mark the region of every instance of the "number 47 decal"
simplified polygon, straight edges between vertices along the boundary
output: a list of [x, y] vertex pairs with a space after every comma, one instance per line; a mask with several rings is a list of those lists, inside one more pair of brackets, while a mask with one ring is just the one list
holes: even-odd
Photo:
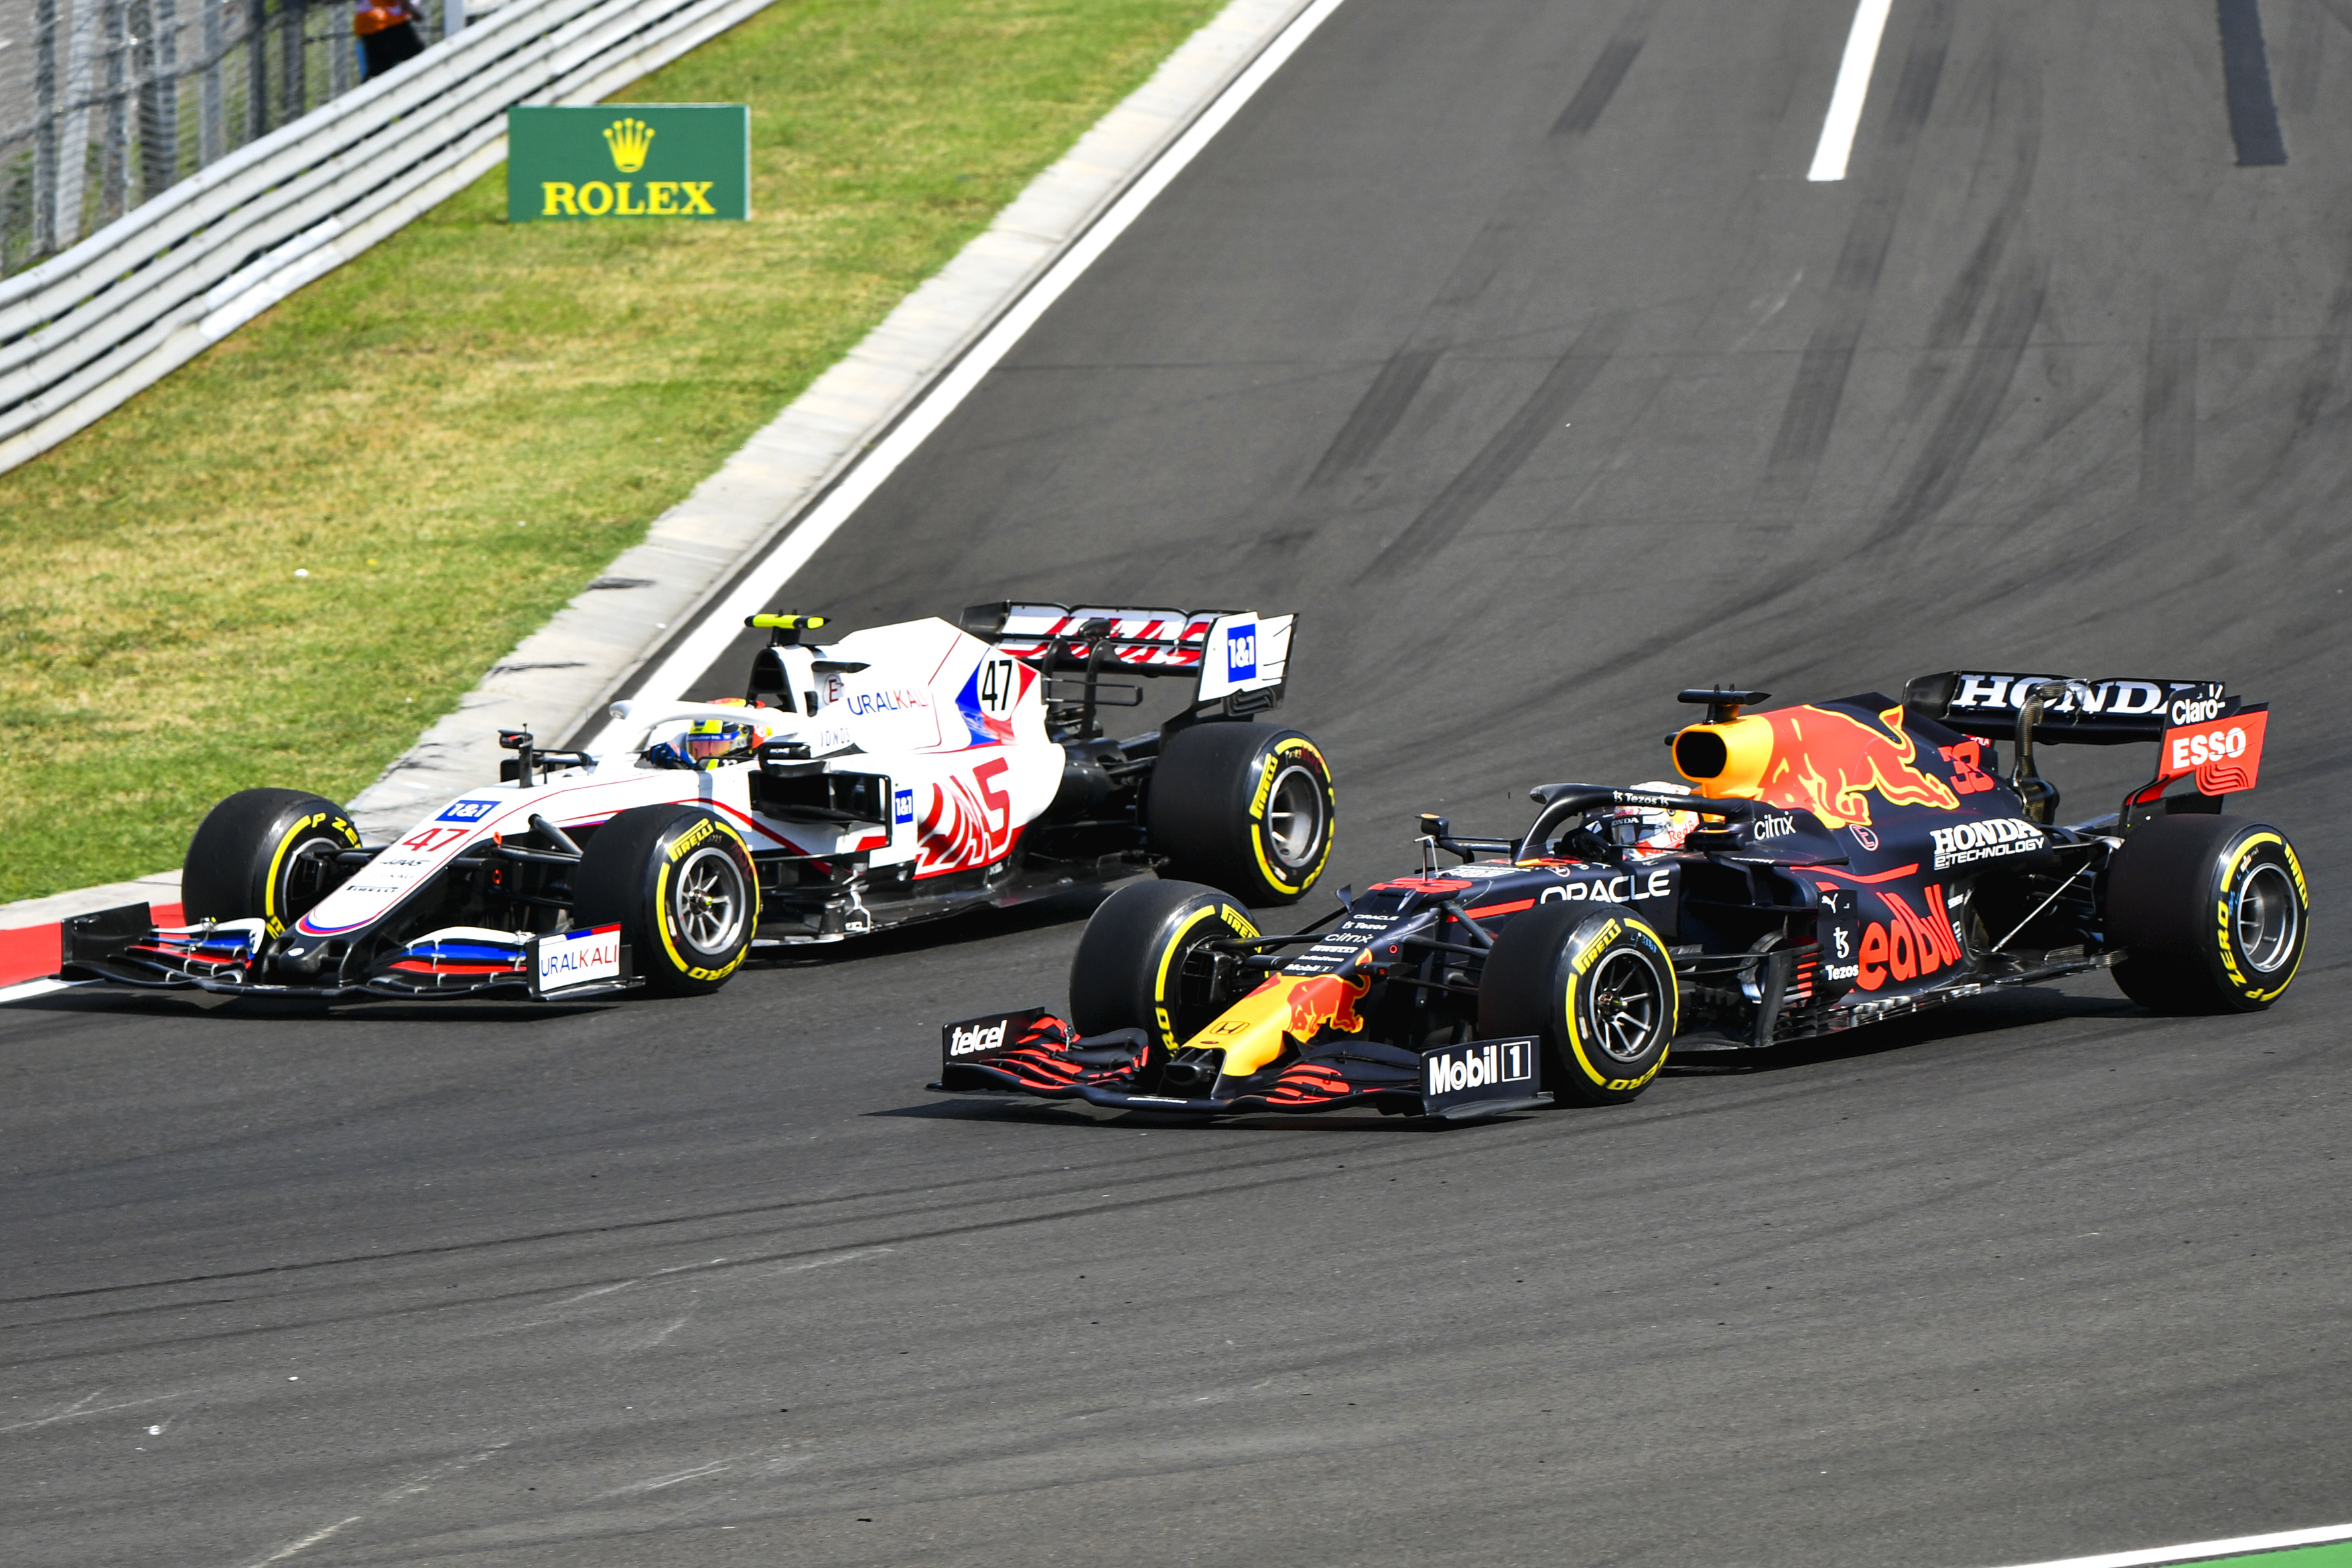
[[1001, 716], [1010, 711], [1019, 690], [1014, 661], [1010, 658], [990, 658], [982, 663], [979, 695], [982, 706], [991, 714]]

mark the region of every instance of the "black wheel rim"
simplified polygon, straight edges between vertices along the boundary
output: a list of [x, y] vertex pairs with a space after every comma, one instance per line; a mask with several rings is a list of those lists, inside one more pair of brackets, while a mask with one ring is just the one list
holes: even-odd
[[1630, 1064], [1639, 1061], [1652, 1051], [1664, 1030], [1666, 1004], [1663, 977], [1651, 959], [1636, 950], [1620, 949], [1604, 956], [1591, 977], [1590, 1012], [1601, 1050], [1614, 1061]]

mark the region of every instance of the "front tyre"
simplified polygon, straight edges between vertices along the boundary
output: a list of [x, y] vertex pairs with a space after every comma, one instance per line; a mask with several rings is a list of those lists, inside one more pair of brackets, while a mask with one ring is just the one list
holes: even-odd
[[1097, 908], [1083, 932], [1072, 967], [1070, 984], [1071, 1021], [1080, 1037], [1139, 1028], [1165, 1051], [1174, 1051], [1212, 1022], [1234, 998], [1218, 994], [1215, 964], [1203, 946], [1213, 940], [1260, 935], [1246, 908], [1213, 887], [1179, 882], [1139, 880], [1121, 886]]
[[339, 852], [360, 847], [360, 835], [341, 806], [307, 792], [277, 788], [243, 790], [216, 803], [197, 829], [184, 862], [182, 901], [187, 921], [262, 919], [270, 938], [279, 936], [349, 874], [336, 862]]
[[2297, 856], [2281, 832], [2268, 824], [2226, 816], [2184, 815], [2158, 818], [2136, 829], [2112, 857], [2105, 879], [2105, 926], [2110, 944], [2126, 949], [2112, 969], [2119, 987], [2129, 998], [2158, 1012], [2191, 1014], [2259, 1010], [2283, 995], [2296, 973], [2307, 936], [2308, 892]]
[[1146, 825], [1148, 848], [1170, 857], [1164, 875], [1218, 887], [1254, 907], [1292, 903], [1311, 888], [1329, 857], [1336, 818], [1336, 800], [1327, 763], [1311, 740], [1299, 731], [1216, 721], [1185, 727], [1164, 739], [1150, 782]]
[[756, 872], [746, 842], [724, 819], [697, 807], [675, 804], [635, 808], [617, 813], [591, 838], [573, 876], [573, 916], [579, 925], [619, 925], [635, 969], [649, 991], [670, 996], [714, 992], [740, 966], [749, 952], [759, 915]]
[[1553, 903], [1517, 915], [1506, 926], [1486, 958], [1479, 996], [1479, 1034], [1486, 1039], [1534, 1035], [1541, 1041], [1544, 1082], [1559, 1104], [1601, 1105], [1624, 1103], [1637, 1096], [1661, 1069], [1678, 1025], [1678, 994], [1671, 958], [1653, 928], [1626, 906]]

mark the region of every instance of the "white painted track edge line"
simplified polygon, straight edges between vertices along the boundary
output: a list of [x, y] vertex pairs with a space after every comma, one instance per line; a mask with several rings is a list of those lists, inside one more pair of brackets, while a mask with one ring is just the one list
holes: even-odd
[[2286, 1531], [2021, 1564], [2015, 1568], [2146, 1568], [2155, 1564], [2189, 1563], [2252, 1553], [2352, 1540], [2352, 1522]]
[[1806, 178], [1811, 182], [1838, 182], [1844, 178], [1892, 0], [1858, 0], [1815, 155]]
[[[637, 685], [638, 701], [670, 701], [711, 665], [741, 629], [742, 618], [761, 609], [955, 410], [1036, 322], [1237, 114], [1345, 0], [1318, 0], [1297, 16], [1217, 98], [897, 424], [723, 599], [709, 607], [699, 625]], [[619, 725], [607, 723], [587, 747], [593, 751], [617, 743]]]
[[96, 983], [89, 980], [66, 980], [54, 977], [47, 977], [22, 982], [12, 986], [0, 987], [0, 1005], [34, 999], [40, 997]]

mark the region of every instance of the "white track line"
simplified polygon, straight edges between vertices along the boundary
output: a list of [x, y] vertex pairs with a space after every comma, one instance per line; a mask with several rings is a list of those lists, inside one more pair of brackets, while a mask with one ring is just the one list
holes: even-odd
[[[1318, 0], [1297, 17], [973, 348], [726, 598], [712, 605], [696, 629], [639, 684], [637, 701], [673, 700], [714, 663], [742, 629], [743, 617], [766, 609], [771, 600], [1001, 361], [1058, 298], [1068, 289], [1345, 1]], [[608, 724], [587, 747], [592, 751], [618, 743], [617, 726]]]
[[1813, 182], [1835, 182], [1843, 180], [1892, 0], [1859, 0], [1818, 145], [1807, 179]]
[[2294, 1547], [2352, 1540], [2352, 1523], [2061, 1560], [2025, 1565], [2021, 1568], [2141, 1568], [2145, 1565], [2187, 1563]]
[[52, 977], [26, 981], [0, 988], [0, 1004], [27, 1000], [42, 996], [91, 983], [88, 981], [69, 981]]

